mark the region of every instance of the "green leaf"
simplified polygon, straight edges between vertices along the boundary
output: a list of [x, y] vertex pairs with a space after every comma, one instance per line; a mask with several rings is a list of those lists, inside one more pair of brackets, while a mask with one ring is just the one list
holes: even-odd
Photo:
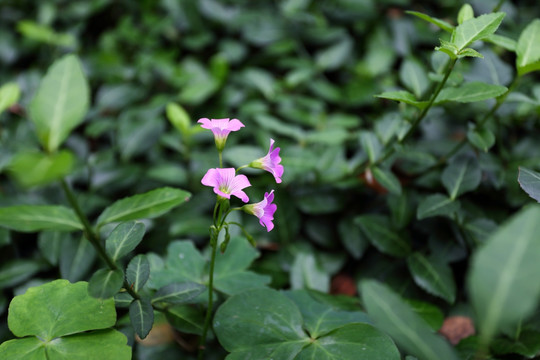
[[0, 289], [5, 288], [12, 287], [30, 278], [36, 274], [43, 266], [36, 261], [28, 259], [15, 259], [3, 262], [2, 266], [0, 266]]
[[399, 74], [400, 79], [405, 86], [414, 93], [416, 98], [421, 98], [424, 93], [430, 85], [428, 78], [426, 74], [427, 72], [421, 64], [415, 60], [407, 59], [403, 61], [400, 67]]
[[63, 150], [52, 154], [47, 154], [39, 152], [30, 152], [26, 151], [18, 153], [13, 157], [9, 166], [10, 173], [14, 176], [18, 183], [25, 187], [29, 187], [48, 184], [54, 181], [59, 180], [71, 173], [75, 160], [73, 153], [67, 150]]
[[540, 351], [540, 333], [533, 330], [525, 330], [520, 332], [519, 339], [498, 338], [491, 346], [492, 352], [497, 355], [514, 354], [522, 355], [527, 358], [533, 359]]
[[442, 89], [436, 100], [437, 104], [449, 101], [453, 101], [465, 103], [481, 101], [500, 96], [509, 91], [505, 86], [490, 84], [479, 82], [470, 82], [464, 84], [459, 87], [449, 87]]
[[166, 107], [166, 114], [168, 119], [175, 128], [184, 136], [189, 136], [191, 128], [191, 120], [189, 115], [184, 108], [179, 105], [175, 103], [169, 103]]
[[91, 268], [96, 257], [96, 252], [92, 244], [83, 236], [81, 236], [77, 239], [67, 238], [63, 239], [61, 246], [62, 248], [59, 261], [60, 265], [60, 271], [61, 277], [73, 282], [86, 278], [85, 276]]
[[451, 41], [458, 49], [460, 51], [467, 47], [475, 41], [480, 40], [492, 34], [497, 30], [506, 13], [498, 12], [496, 13], [485, 14], [475, 18], [470, 19], [457, 26], [453, 32]]
[[409, 353], [421, 359], [453, 360], [457, 360], [457, 357], [450, 345], [444, 340], [433, 332], [429, 325], [421, 318], [411, 310], [411, 308], [394, 292], [385, 286], [378, 282], [373, 280], [364, 280], [361, 284], [361, 291], [363, 302], [371, 318], [374, 320], [376, 327], [387, 333], [402, 347]]
[[475, 163], [471, 160], [459, 160], [461, 161], [456, 161], [448, 165], [445, 169], [442, 174], [441, 180], [449, 195], [451, 200], [455, 200], [459, 196], [465, 193], [476, 189], [480, 183], [482, 175], [479, 164]]
[[43, 79], [30, 105], [30, 118], [35, 124], [38, 136], [44, 148], [49, 152], [55, 152], [74, 128], [82, 122], [89, 105], [89, 88], [79, 60], [75, 55], [66, 55], [52, 65]]
[[531, 170], [524, 167], [520, 167], [519, 170], [518, 181], [522, 189], [532, 198], [539, 202], [540, 202], [540, 173]]
[[143, 194], [139, 194], [119, 200], [114, 203], [105, 209], [99, 217], [97, 222], [99, 226], [103, 225], [107, 223], [133, 220], [145, 218], [152, 218], [157, 217], [167, 212], [185, 202], [188, 201], [191, 195], [185, 191], [168, 187], [155, 189]]
[[371, 170], [376, 180], [387, 190], [391, 193], [397, 195], [401, 195], [402, 189], [401, 184], [399, 180], [390, 170], [384, 169], [377, 167], [372, 167]]
[[0, 345], [0, 356], [2, 359], [19, 360], [69, 360], [74, 359], [97, 360], [103, 360], [107, 359], [116, 360], [127, 360], [131, 359], [132, 353], [131, 347], [126, 345], [126, 336], [120, 332], [115, 330], [109, 329], [77, 334], [66, 337], [56, 339], [45, 344], [43, 341], [35, 337], [12, 340], [5, 342]]
[[407, 14], [413, 15], [417, 17], [433, 24], [437, 26], [443, 30], [450, 33], [454, 30], [454, 26], [443, 20], [436, 18], [434, 18], [428, 15], [419, 12], [413, 11], [406, 11]]
[[426, 322], [430, 326], [433, 331], [438, 331], [443, 324], [444, 320], [444, 315], [442, 311], [435, 305], [431, 303], [415, 300], [408, 299], [404, 299], [414, 312], [416, 314]]
[[474, 127], [469, 129], [467, 133], [467, 138], [470, 143], [477, 148], [485, 152], [486, 152], [494, 145], [495, 141], [495, 136], [492, 131], [487, 128], [478, 128]]
[[29, 288], [25, 294], [17, 296], [12, 300], [9, 308], [8, 323], [9, 328], [17, 337], [36, 336], [47, 342], [59, 337], [96, 329], [103, 329], [113, 326], [116, 321], [116, 313], [113, 299], [99, 300], [88, 296], [88, 285], [85, 281], [72, 284], [66, 280], [56, 280], [40, 286]]
[[83, 226], [73, 211], [63, 206], [43, 205], [17, 205], [13, 206], [0, 208], [0, 225], [13, 230], [23, 232], [35, 232], [44, 230], [73, 231], [82, 230]]
[[206, 286], [197, 283], [191, 282], [183, 282], [181, 283], [172, 283], [160, 288], [155, 294], [152, 299], [152, 303], [164, 302], [170, 304], [176, 304], [176, 305], [188, 303], [193, 299], [203, 292], [206, 288]]
[[458, 52], [457, 57], [460, 58], [467, 57], [471, 57], [484, 58], [484, 56], [482, 54], [471, 48], [466, 48]]
[[50, 264], [55, 266], [58, 265], [59, 260], [62, 247], [62, 242], [66, 239], [71, 240], [71, 234], [69, 233], [53, 231], [41, 231], [38, 236], [38, 247], [42, 255]]
[[534, 19], [521, 33], [517, 43], [516, 50], [517, 57], [516, 60], [516, 67], [520, 76], [530, 72], [535, 71], [540, 69], [540, 19]]
[[340, 67], [346, 61], [351, 58], [351, 53], [353, 49], [353, 43], [350, 38], [347, 37], [342, 40], [335, 44], [334, 44], [327, 48], [318, 52], [315, 56], [315, 63], [317, 67], [323, 70], [334, 70]]
[[363, 215], [358, 217], [354, 220], [356, 224], [358, 224], [371, 243], [380, 251], [386, 254], [398, 257], [402, 257], [407, 256], [410, 252], [410, 245], [408, 241], [401, 237], [399, 233], [393, 230], [388, 219], [386, 217], [378, 215]]
[[316, 300], [306, 291], [303, 290], [285, 291], [286, 296], [293, 300], [300, 310], [304, 320], [304, 327], [309, 333], [312, 338], [316, 338], [329, 333], [334, 330], [351, 323], [371, 323], [366, 313], [359, 311], [345, 311], [336, 309], [329, 305]]
[[17, 30], [25, 37], [37, 41], [52, 45], [60, 46], [65, 47], [74, 47], [76, 44], [76, 40], [74, 36], [70, 34], [59, 33], [54, 31], [54, 29], [49, 26], [43, 24], [39, 24], [33, 21], [27, 20], [22, 20], [17, 23]]
[[435, 47], [435, 50], [438, 51], [445, 53], [452, 59], [456, 59], [458, 56], [459, 50], [456, 45], [452, 43], [442, 39], [440, 39], [441, 46], [437, 47]]
[[517, 41], [513, 39], [509, 38], [505, 36], [495, 34], [491, 34], [482, 40], [489, 42], [505, 49], [512, 52], [516, 52], [517, 45]]
[[536, 205], [524, 209], [513, 216], [496, 230], [482, 247], [473, 255], [471, 268], [468, 275], [468, 287], [472, 302], [477, 315], [480, 332], [481, 343], [486, 344], [500, 331], [506, 328], [524, 320], [537, 306], [540, 295], [540, 282], [530, 280], [540, 278], [540, 265], [536, 256], [540, 253], [540, 239], [538, 235], [540, 231], [540, 206]]
[[202, 335], [203, 329], [204, 319], [204, 315], [201, 310], [191, 305], [176, 305], [178, 306], [168, 307], [166, 315], [167, 319], [172, 326], [179, 331], [191, 334]]
[[140, 254], [132, 258], [127, 267], [126, 272], [126, 279], [128, 283], [132, 286], [133, 290], [137, 292], [140, 291], [148, 280], [150, 275], [150, 265], [146, 255]]
[[231, 297], [218, 308], [213, 321], [213, 327], [220, 343], [228, 351], [232, 353], [229, 357], [233, 359], [249, 359], [253, 360], [273, 358], [278, 359], [290, 359], [295, 357], [310, 340], [302, 328], [302, 316], [299, 310], [292, 300], [275, 290], [269, 289], [254, 289]]
[[421, 220], [425, 218], [436, 216], [451, 216], [455, 212], [459, 210], [460, 206], [459, 202], [441, 194], [433, 194], [423, 199], [420, 203], [417, 210], [417, 219]]
[[105, 243], [107, 252], [114, 262], [127, 254], [136, 248], [136, 247], [142, 240], [145, 233], [145, 228], [144, 224], [140, 222], [131, 221], [118, 225], [111, 233]]
[[292, 289], [314, 289], [323, 292], [328, 292], [330, 288], [330, 276], [321, 266], [317, 261], [313, 252], [302, 251], [297, 253], [291, 266], [290, 271], [290, 280]]
[[424, 101], [418, 101], [415, 96], [411, 93], [402, 89], [401, 91], [395, 91], [383, 92], [375, 97], [393, 100], [405, 103], [416, 107], [422, 110], [428, 106], [428, 102]]
[[444, 262], [433, 259], [426, 258], [421, 253], [413, 253], [407, 260], [407, 264], [410, 271], [416, 284], [429, 293], [444, 299], [450, 304], [454, 303], [456, 296], [456, 284], [455, 284], [451, 268]]
[[149, 300], [144, 299], [135, 299], [129, 307], [129, 315], [131, 323], [136, 334], [142, 339], [146, 337], [150, 331], [153, 325], [154, 318], [153, 308]]
[[457, 16], [458, 24], [462, 24], [464, 22], [473, 18], [474, 18], [474, 11], [471, 5], [469, 4], [463, 4], [458, 13], [458, 18]]
[[370, 163], [373, 163], [380, 157], [382, 149], [382, 145], [377, 137], [373, 132], [369, 131], [363, 131], [360, 135], [360, 143], [363, 149], [368, 155]]
[[115, 270], [104, 269], [100, 269], [94, 273], [89, 282], [88, 286], [88, 290], [90, 295], [95, 298], [107, 299], [112, 297], [119, 292], [123, 284], [124, 276], [123, 272], [119, 269]]
[[12, 82], [4, 84], [0, 89], [0, 113], [7, 109], [13, 105], [16, 104], [19, 99], [20, 95], [20, 88], [16, 83]]

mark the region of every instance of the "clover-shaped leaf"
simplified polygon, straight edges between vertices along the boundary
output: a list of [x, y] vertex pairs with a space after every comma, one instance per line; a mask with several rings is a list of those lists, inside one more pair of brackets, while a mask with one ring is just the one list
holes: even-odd
[[57, 280], [37, 287], [29, 288], [25, 294], [17, 296], [12, 300], [9, 308], [8, 325], [13, 334], [23, 338], [6, 341], [0, 345], [0, 359], [33, 359], [40, 360], [75, 359], [80, 358], [101, 360], [110, 359], [119, 360], [131, 358], [131, 349], [126, 345], [127, 341], [126, 337], [117, 331], [109, 328], [116, 323], [116, 313], [113, 299], [102, 300], [93, 298], [88, 294], [88, 285], [85, 281], [73, 284], [66, 280]]

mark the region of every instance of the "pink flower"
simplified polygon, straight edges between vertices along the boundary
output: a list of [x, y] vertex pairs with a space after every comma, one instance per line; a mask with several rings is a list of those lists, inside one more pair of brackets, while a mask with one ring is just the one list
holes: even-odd
[[270, 139], [270, 147], [267, 155], [254, 161], [250, 163], [249, 167], [257, 168], [265, 170], [269, 172], [274, 176], [277, 183], [281, 183], [282, 182], [281, 178], [284, 172], [284, 168], [281, 164], [280, 166], [281, 158], [279, 155], [280, 149], [279, 147], [275, 148], [274, 147], [275, 140]]
[[274, 226], [273, 222], [274, 218], [274, 214], [277, 209], [277, 205], [272, 203], [274, 197], [273, 190], [269, 193], [265, 193], [264, 198], [261, 202], [245, 205], [241, 208], [246, 212], [250, 214], [254, 215], [258, 217], [262, 226], [267, 228], [268, 232], [272, 230]]
[[236, 131], [245, 126], [238, 119], [234, 119], [230, 120], [229, 118], [219, 119], [214, 119], [202, 118], [198, 120], [198, 123], [201, 123], [201, 127], [212, 131], [214, 135], [215, 141], [218, 151], [222, 151], [225, 145], [227, 138], [228, 134], [232, 131]]
[[200, 182], [204, 185], [214, 187], [214, 192], [219, 196], [230, 199], [231, 194], [241, 199], [245, 203], [249, 201], [247, 194], [241, 190], [252, 185], [250, 183], [245, 175], [236, 175], [236, 172], [234, 168], [210, 168]]

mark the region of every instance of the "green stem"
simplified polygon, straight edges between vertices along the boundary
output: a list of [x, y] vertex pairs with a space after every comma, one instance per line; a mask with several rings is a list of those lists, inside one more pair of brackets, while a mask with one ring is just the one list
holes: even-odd
[[213, 307], [213, 285], [214, 269], [217, 250], [217, 243], [218, 241], [217, 236], [218, 232], [215, 239], [211, 239], [211, 255], [209, 275], [208, 288], [209, 293], [208, 296], [208, 305], [206, 313], [202, 336], [200, 337], [198, 356], [198, 360], [202, 360], [204, 357], [204, 352], [207, 334], [208, 330], [210, 326], [211, 318]]
[[499, 1], [495, 7], [493, 8], [492, 13], [499, 11], [503, 4], [504, 4], [505, 0], [499, 0]]
[[[65, 179], [61, 179], [61, 185], [63, 190], [66, 195], [68, 201], [83, 225], [85, 237], [88, 239], [98, 254], [111, 270], [115, 271], [119, 269], [115, 262], [109, 256], [100, 241], [99, 237], [94, 230], [85, 214], [82, 210], [74, 194]], [[139, 294], [134, 291], [125, 278], [123, 284], [127, 292], [135, 299], [140, 299]]]

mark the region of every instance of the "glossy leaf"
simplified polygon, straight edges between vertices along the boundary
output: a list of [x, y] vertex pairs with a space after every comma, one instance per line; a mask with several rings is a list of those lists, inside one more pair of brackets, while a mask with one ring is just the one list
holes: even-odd
[[499, 12], [497, 13], [485, 14], [475, 18], [470, 19], [457, 26], [452, 34], [452, 38], [451, 42], [460, 50], [461, 50], [467, 47], [475, 41], [480, 40], [492, 34], [497, 30], [505, 15], [505, 13]]
[[94, 273], [90, 280], [88, 284], [88, 290], [90, 295], [95, 298], [107, 299], [112, 297], [119, 292], [123, 284], [124, 276], [123, 272], [119, 269], [115, 270], [104, 269], [100, 269]]
[[82, 230], [83, 226], [73, 211], [67, 207], [51, 205], [17, 205], [13, 206], [0, 208], [0, 225], [13, 230], [23, 232], [35, 232], [44, 230], [73, 231]]
[[378, 182], [387, 190], [391, 193], [397, 195], [401, 195], [402, 189], [401, 184], [399, 180], [390, 170], [384, 169], [377, 167], [372, 167], [371, 170], [373, 175]]
[[537, 235], [540, 231], [540, 207], [535, 205], [522, 210], [503, 224], [493, 233], [485, 244], [473, 255], [471, 268], [468, 275], [468, 287], [472, 302], [478, 318], [478, 325], [480, 332], [481, 342], [487, 344], [497, 332], [524, 320], [536, 308], [540, 295], [540, 283], [529, 280], [540, 277], [540, 265], [537, 260], [537, 255], [540, 251], [540, 239]]
[[105, 244], [107, 253], [111, 257], [113, 261], [116, 261], [130, 252], [135, 249], [137, 245], [141, 242], [145, 233], [145, 228], [144, 224], [140, 222], [130, 221], [119, 225], [114, 229], [106, 240]]
[[154, 321], [154, 317], [153, 308], [149, 300], [143, 299], [135, 299], [129, 307], [129, 315], [131, 323], [136, 334], [142, 339], [146, 337], [150, 331], [153, 325]]
[[519, 169], [518, 181], [522, 189], [532, 198], [539, 202], [540, 202], [540, 173], [526, 168], [521, 166]]
[[428, 258], [419, 253], [415, 253], [407, 258], [407, 264], [410, 271], [416, 284], [429, 293], [442, 298], [451, 304], [454, 303], [456, 296], [456, 284], [455, 284], [451, 268], [444, 262]]
[[185, 191], [167, 187], [150, 190], [149, 192], [128, 197], [117, 201], [108, 207], [102, 212], [97, 221], [100, 226], [107, 223], [157, 217], [180, 205], [189, 199], [191, 195]]
[[170, 304], [175, 304], [175, 305], [188, 303], [188, 302], [196, 297], [203, 292], [206, 288], [206, 286], [197, 283], [191, 282], [183, 282], [181, 283], [173, 283], [166, 285], [158, 290], [152, 298], [152, 303], [156, 303], [163, 302]]
[[500, 96], [504, 94], [508, 90], [505, 86], [484, 83], [480, 82], [470, 82], [464, 84], [459, 87], [447, 87], [442, 90], [437, 98], [436, 102], [437, 104], [450, 101], [465, 103], [481, 101]]
[[30, 117], [36, 127], [37, 133], [42, 145], [49, 152], [55, 152], [74, 128], [82, 122], [87, 111], [89, 103], [89, 88], [79, 60], [75, 55], [66, 55], [52, 65], [43, 79], [30, 105]]
[[521, 32], [516, 48], [516, 52], [517, 56], [516, 61], [516, 67], [520, 76], [530, 72], [535, 71], [540, 69], [540, 19], [535, 19]]
[[452, 163], [446, 167], [442, 174], [441, 180], [449, 195], [451, 200], [455, 200], [459, 196], [465, 193], [476, 189], [480, 183], [482, 174], [479, 164], [475, 163], [470, 160], [460, 160]]
[[150, 273], [150, 265], [148, 260], [146, 256], [141, 253], [130, 260], [126, 270], [126, 279], [129, 284], [133, 287], [133, 290], [137, 292], [142, 289], [148, 280]]
[[6, 83], [0, 87], [0, 113], [7, 109], [18, 101], [20, 96], [20, 89], [17, 84], [12, 82], [13, 83]]
[[453, 200], [445, 195], [439, 194], [434, 194], [428, 196], [421, 201], [418, 206], [417, 213], [417, 219], [421, 220], [425, 218], [436, 216], [451, 216], [455, 212], [459, 210], [460, 204], [457, 200]]
[[379, 282], [372, 280], [366, 280], [361, 283], [361, 292], [363, 301], [368, 313], [375, 323], [376, 327], [387, 333], [404, 349], [409, 353], [421, 359], [456, 360], [458, 359], [451, 346], [439, 336], [434, 333], [430, 327], [425, 321], [412, 311], [410, 307], [394, 292]]
[[355, 221], [360, 227], [373, 246], [374, 246], [380, 251], [386, 254], [399, 257], [403, 257], [409, 254], [410, 250], [410, 245], [407, 240], [403, 238], [395, 231], [393, 231], [387, 218], [377, 215], [363, 215], [356, 218]]

